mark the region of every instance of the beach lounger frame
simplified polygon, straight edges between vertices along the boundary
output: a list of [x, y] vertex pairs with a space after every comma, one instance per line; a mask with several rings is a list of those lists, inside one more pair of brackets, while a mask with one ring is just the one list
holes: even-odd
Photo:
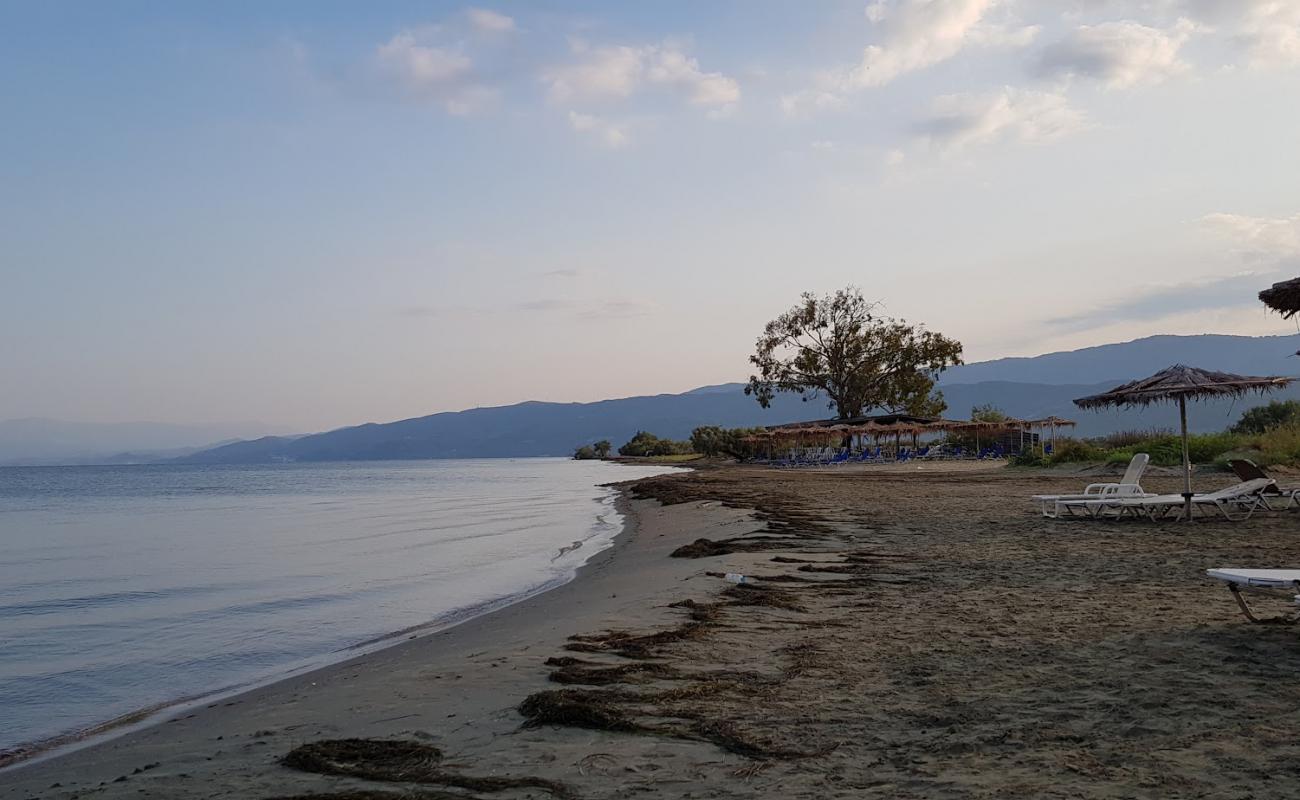
[[[1285, 511], [1300, 507], [1300, 488], [1290, 487], [1284, 488], [1274, 484], [1262, 492], [1265, 503], [1270, 511]], [[1256, 479], [1271, 479], [1269, 475], [1254, 462], [1248, 459], [1232, 459], [1227, 463], [1239, 480], [1244, 481]]]
[[1066, 516], [1074, 516], [1075, 507], [1060, 505], [1060, 501], [1081, 500], [1097, 500], [1114, 497], [1145, 497], [1156, 496], [1145, 492], [1140, 483], [1142, 477], [1149, 463], [1149, 453], [1136, 453], [1131, 460], [1119, 482], [1095, 483], [1086, 486], [1083, 493], [1062, 495], [1036, 495], [1030, 498], [1039, 504], [1041, 513], [1046, 517], [1055, 518], [1062, 515], [1063, 510]]
[[[1287, 577], [1268, 577], [1269, 570], [1238, 570], [1221, 568], [1206, 570], [1206, 574], [1225, 583], [1243, 616], [1252, 623], [1295, 624], [1300, 621], [1300, 575], [1291, 577], [1295, 570], [1286, 570]], [[1275, 599], [1288, 599], [1298, 607], [1289, 614], [1273, 617], [1259, 617], [1251, 607], [1245, 595], [1253, 595]]]
[[[1112, 518], [1137, 517], [1157, 521], [1171, 518], [1181, 520], [1186, 512], [1185, 498], [1181, 495], [1156, 495], [1141, 497], [1110, 496], [1100, 499], [1056, 500], [1053, 518], [1075, 516], [1076, 511], [1089, 518]], [[1198, 508], [1204, 511], [1216, 512], [1229, 521], [1243, 521], [1250, 518], [1257, 510], [1270, 508], [1263, 495], [1267, 487], [1274, 484], [1273, 479], [1256, 479], [1210, 493], [1195, 495], [1191, 498], [1193, 513]]]

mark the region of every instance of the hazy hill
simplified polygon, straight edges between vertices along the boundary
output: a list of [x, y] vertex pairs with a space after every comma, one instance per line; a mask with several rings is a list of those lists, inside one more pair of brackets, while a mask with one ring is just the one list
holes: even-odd
[[210, 448], [219, 443], [267, 433], [269, 426], [258, 423], [236, 423], [201, 425], [181, 425], [145, 422], [111, 423], [90, 423], [38, 418], [0, 420], [0, 464], [120, 463], [158, 460], [191, 451]]
[[[136, 463], [174, 458], [193, 463], [263, 463], [281, 460], [305, 461], [568, 455], [576, 445], [607, 439], [619, 445], [640, 429], [682, 439], [697, 425], [752, 426], [824, 418], [830, 414], [823, 401], [804, 403], [787, 395], [766, 412], [742, 392], [743, 383], [704, 386], [689, 392], [581, 403], [528, 402], [510, 406], [444, 413], [384, 424], [369, 424], [300, 437], [276, 436], [243, 440], [268, 431], [257, 424], [191, 426], [138, 423], [105, 425], [38, 419], [0, 421], [0, 464]], [[1141, 377], [1176, 362], [1248, 374], [1294, 374], [1300, 371], [1300, 335], [1261, 337], [1208, 335], [1155, 337], [1028, 358], [1004, 358], [951, 369], [940, 381], [953, 417], [966, 417], [973, 405], [991, 403], [1018, 417], [1041, 417], [1053, 414], [1079, 421], [1078, 435], [1094, 435], [1122, 428], [1174, 427], [1177, 418], [1167, 406], [1122, 412], [1080, 412], [1071, 399], [1104, 390], [1121, 381]], [[1196, 404], [1189, 409], [1191, 427], [1203, 431], [1223, 429], [1248, 408], [1268, 400], [1254, 397], [1232, 402]], [[1300, 399], [1300, 390], [1292, 389], [1273, 397]], [[240, 439], [217, 447], [209, 443]]]
[[[743, 384], [733, 383], [698, 388], [689, 392], [584, 403], [528, 402], [510, 406], [444, 413], [385, 424], [370, 424], [292, 439], [273, 437], [232, 444], [190, 456], [184, 461], [202, 463], [392, 459], [566, 455], [577, 445], [605, 439], [619, 445], [640, 429], [675, 438], [685, 438], [694, 426], [709, 424], [729, 426], [770, 425], [829, 416], [823, 402], [784, 397], [765, 411], [742, 392]], [[1298, 364], [1288, 356], [1300, 347], [1299, 335], [1283, 337], [1165, 336], [1033, 358], [1004, 359], [961, 367], [945, 377], [943, 388], [953, 417], [965, 417], [973, 405], [991, 403], [1018, 417], [1040, 417], [1053, 414], [1079, 421], [1079, 435], [1093, 435], [1123, 428], [1173, 427], [1177, 419], [1170, 407], [1120, 412], [1082, 412], [1071, 404], [1074, 398], [1110, 389], [1117, 382], [1146, 375], [1180, 360], [1200, 366], [1259, 374], [1289, 374]], [[1189, 421], [1194, 430], [1219, 430], [1232, 423], [1245, 409], [1268, 399], [1250, 398], [1236, 401], [1195, 404], [1189, 409]], [[1276, 397], [1300, 399], [1300, 390], [1292, 389]]]
[[955, 367], [944, 374], [942, 383], [946, 385], [990, 381], [1009, 381], [1046, 384], [1113, 383], [1145, 376], [1176, 363], [1248, 375], [1300, 375], [1300, 360], [1295, 355], [1300, 346], [1300, 335], [1253, 337], [1206, 334], [1199, 336], [1154, 336], [1132, 341], [1023, 358], [1006, 358]]

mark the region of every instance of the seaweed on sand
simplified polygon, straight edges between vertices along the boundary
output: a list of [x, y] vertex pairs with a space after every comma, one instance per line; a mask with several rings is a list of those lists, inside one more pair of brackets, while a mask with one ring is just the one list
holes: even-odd
[[624, 631], [608, 631], [600, 634], [571, 636], [569, 641], [564, 647], [568, 650], [580, 652], [607, 652], [630, 658], [646, 659], [655, 657], [655, 650], [662, 645], [701, 637], [706, 626], [704, 622], [692, 620], [683, 623], [675, 628], [650, 634], [634, 635]]
[[323, 793], [310, 793], [287, 796], [279, 796], [270, 798], [266, 800], [477, 800], [474, 796], [461, 793], [446, 792], [435, 790], [427, 790], [415, 792], [404, 792], [400, 793], [364, 790]]
[[616, 683], [643, 682], [671, 678], [676, 676], [676, 670], [664, 664], [639, 662], [614, 666], [605, 666], [587, 662], [566, 664], [550, 673], [548, 678], [553, 682], [567, 684], [606, 685]]
[[705, 538], [699, 538], [693, 542], [679, 547], [670, 553], [670, 557], [679, 558], [698, 558], [740, 553], [745, 553], [789, 549], [791, 545], [789, 541], [778, 539], [750, 539], [736, 538], [720, 540], [712, 540]]
[[623, 732], [653, 732], [650, 728], [639, 724], [621, 707], [614, 692], [564, 689], [540, 691], [529, 695], [518, 708], [519, 712], [526, 718], [523, 727], [530, 728], [551, 725]]
[[789, 760], [819, 757], [829, 753], [836, 749], [836, 745], [809, 751], [782, 747], [751, 737], [741, 731], [733, 721], [698, 721], [692, 727], [693, 733], [700, 738], [730, 752], [753, 759], [764, 760], [784, 759]]
[[709, 604], [699, 603], [691, 599], [686, 599], [669, 605], [670, 608], [685, 608], [690, 610], [690, 619], [699, 622], [710, 622], [716, 620], [720, 613], [721, 608], [720, 604]]
[[438, 748], [420, 742], [404, 740], [341, 739], [318, 741], [302, 745], [292, 750], [280, 760], [283, 765], [302, 771], [324, 774], [343, 775], [374, 780], [419, 782], [437, 773], [443, 755]]
[[528, 777], [476, 777], [445, 771], [439, 767], [443, 755], [438, 748], [410, 740], [340, 739], [311, 742], [293, 749], [280, 760], [283, 765], [300, 771], [389, 782], [431, 783], [477, 791], [492, 792], [516, 788], [536, 788], [545, 790], [558, 797], [570, 797], [571, 793], [565, 785], [542, 778]]
[[739, 584], [730, 587], [722, 593], [729, 598], [728, 605], [737, 606], [760, 606], [798, 612], [807, 612], [806, 607], [799, 603], [793, 594], [787, 590], [759, 585]]
[[665, 708], [651, 714], [685, 722], [644, 723], [636, 720], [639, 705], [697, 700], [703, 695], [719, 691], [724, 687], [702, 684], [658, 693], [639, 694], [614, 690], [547, 690], [529, 695], [518, 709], [525, 718], [524, 728], [532, 728], [550, 725], [649, 735], [658, 735], [711, 743], [731, 753], [754, 759], [788, 759], [813, 757], [825, 754], [831, 750], [803, 751], [776, 746], [744, 734], [733, 722], [703, 718], [698, 706]]

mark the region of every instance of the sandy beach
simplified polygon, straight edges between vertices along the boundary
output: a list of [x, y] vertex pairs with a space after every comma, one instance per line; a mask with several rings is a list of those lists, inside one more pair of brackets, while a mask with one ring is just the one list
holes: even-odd
[[[1300, 515], [1268, 514], [1237, 524], [1062, 521], [1041, 519], [1026, 498], [1032, 493], [1079, 490], [1091, 477], [986, 465], [938, 465], [791, 471], [728, 466], [627, 484], [629, 529], [567, 585], [460, 626], [202, 707], [116, 739], [0, 772], [0, 798], [545, 797], [1216, 797], [1299, 796], [1300, 750], [1290, 720], [1300, 703], [1300, 633], [1294, 627], [1247, 624], [1224, 589], [1202, 574], [1214, 566], [1295, 566]], [[1179, 478], [1160, 474], [1143, 481], [1151, 491], [1176, 491]], [[719, 577], [729, 571], [758, 577], [757, 583], [735, 586]], [[1198, 475], [1198, 489], [1229, 484], [1227, 475]]]

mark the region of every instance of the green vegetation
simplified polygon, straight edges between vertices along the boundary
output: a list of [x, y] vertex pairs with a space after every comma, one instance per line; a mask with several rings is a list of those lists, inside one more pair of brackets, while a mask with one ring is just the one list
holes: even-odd
[[686, 455], [694, 453], [690, 442], [675, 441], [668, 439], [662, 439], [646, 431], [638, 431], [629, 441], [617, 450], [621, 456], [636, 457]]
[[1300, 402], [1292, 400], [1286, 401], [1273, 401], [1265, 405], [1248, 410], [1230, 431], [1236, 434], [1260, 434], [1279, 428], [1296, 426], [1300, 421]]
[[849, 286], [823, 298], [806, 292], [799, 303], [766, 326], [749, 361], [759, 370], [744, 389], [766, 409], [778, 392], [799, 393], [805, 401], [824, 395], [840, 419], [855, 417], [873, 409], [938, 417], [946, 407], [941, 394], [934, 390], [936, 376], [950, 366], [961, 364], [962, 344], [918, 325], [874, 314], [879, 304], [867, 302], [859, 289]]
[[694, 452], [710, 457], [727, 456], [743, 460], [754, 457], [756, 453], [755, 443], [741, 441], [747, 437], [760, 432], [764, 428], [734, 428], [728, 429], [717, 426], [702, 426], [694, 429], [690, 437], [690, 443]]
[[[1216, 463], [1223, 465], [1231, 458], [1247, 458], [1263, 466], [1300, 464], [1300, 425], [1288, 425], [1257, 434], [1243, 434], [1228, 432], [1189, 435], [1189, 455], [1193, 463], [1202, 464]], [[1011, 463], [1022, 466], [1033, 466], [1083, 462], [1125, 464], [1138, 452], [1149, 453], [1153, 465], [1174, 467], [1182, 464], [1181, 438], [1174, 434], [1158, 434], [1143, 440], [1134, 441], [1121, 446], [1110, 445], [1103, 439], [1082, 440], [1072, 439], [1059, 439], [1052, 454], [1045, 459], [1035, 454], [1027, 454], [1013, 458]]]
[[576, 448], [573, 457], [576, 460], [591, 460], [598, 459], [602, 460], [609, 457], [612, 446], [608, 440], [602, 440], [590, 445], [584, 445]]
[[1010, 418], [1009, 416], [999, 408], [991, 404], [986, 404], [973, 407], [971, 413], [971, 420], [977, 422], [1002, 422]]
[[[1300, 467], [1300, 401], [1274, 402], [1249, 410], [1228, 431], [1191, 435], [1187, 444], [1192, 463], [1225, 465], [1231, 458], [1247, 458], [1263, 466], [1291, 465]], [[1106, 436], [1082, 440], [1070, 438], [1058, 439], [1051, 455], [1044, 457], [1036, 452], [1012, 456], [1011, 463], [1018, 466], [1041, 466], [1071, 463], [1094, 463], [1127, 464], [1137, 452], [1149, 453], [1153, 465], [1173, 467], [1182, 465], [1181, 437], [1175, 432], [1167, 429], [1119, 431]]]

